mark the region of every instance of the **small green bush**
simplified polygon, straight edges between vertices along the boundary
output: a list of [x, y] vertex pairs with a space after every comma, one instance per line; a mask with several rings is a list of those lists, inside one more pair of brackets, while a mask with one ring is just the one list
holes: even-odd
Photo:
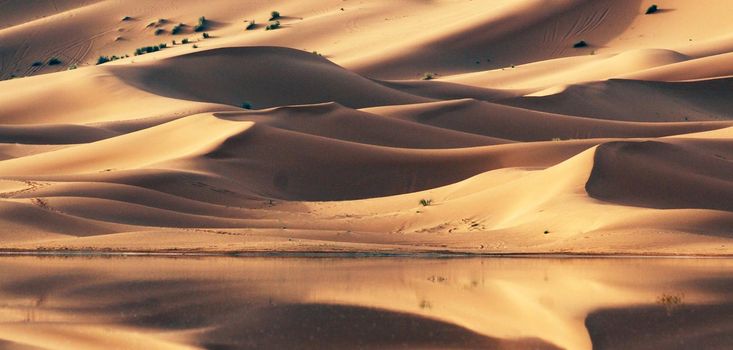
[[43, 65], [44, 64], [40, 61], [36, 61], [31, 64], [32, 67], [39, 67]]
[[252, 30], [256, 28], [256, 25], [255, 20], [251, 20], [246, 27], [245, 30]]
[[62, 62], [59, 58], [55, 57], [53, 57], [48, 61], [48, 65], [58, 65], [62, 63]]
[[583, 48], [588, 46], [588, 45], [585, 41], [581, 40], [573, 45], [573, 48]]
[[265, 29], [268, 30], [275, 30], [280, 28], [280, 22], [278, 21], [274, 21], [267, 25]]
[[432, 80], [436, 78], [437, 74], [431, 72], [427, 72], [423, 74], [422, 79], [423, 80]]
[[132, 19], [130, 16], [124, 16], [122, 19], [122, 21], [128, 21]]
[[419, 203], [422, 206], [430, 206], [432, 203], [432, 199], [421, 199]]
[[277, 11], [272, 11], [271, 14], [270, 21], [276, 20], [280, 18], [281, 18], [281, 14]]
[[241, 108], [251, 110], [253, 107], [251, 103], [247, 101], [246, 101], [241, 104]]
[[182, 44], [188, 44], [189, 42], [189, 40], [190, 39], [186, 38], [182, 40]]
[[191, 47], [195, 49], [198, 48], [198, 45], [195, 44]]
[[176, 25], [171, 29], [171, 33], [174, 35], [176, 35], [180, 33], [183, 29], [184, 24], [182, 23], [180, 23]]
[[652, 4], [646, 11], [645, 14], [647, 15], [655, 13], [659, 10], [657, 5], [656, 4]]
[[206, 39], [210, 38], [210, 34], [206, 32], [203, 33], [203, 38]]
[[111, 60], [108, 56], [99, 56], [99, 57], [96, 64], [99, 65], [112, 61]]
[[207, 23], [206, 17], [202, 16], [198, 19], [198, 22], [196, 26], [194, 26], [194, 31], [196, 32], [200, 32], [206, 29]]
[[165, 31], [165, 29], [161, 28], [157, 28], [154, 33], [155, 36], [160, 35], [164, 33]]
[[[153, 46], [149, 46], [137, 48], [134, 53], [135, 56], [142, 55], [148, 53], [156, 52], [168, 47], [166, 43], [161, 43], [161, 44]], [[115, 57], [117, 56], [112, 56]]]

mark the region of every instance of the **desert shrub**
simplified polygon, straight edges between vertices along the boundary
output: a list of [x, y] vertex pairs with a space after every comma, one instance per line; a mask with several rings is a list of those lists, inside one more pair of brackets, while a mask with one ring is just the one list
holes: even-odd
[[96, 64], [99, 65], [112, 61], [111, 60], [108, 56], [99, 56], [99, 57]]
[[206, 32], [203, 33], [203, 38], [206, 39], [210, 38], [210, 34]]
[[280, 22], [278, 21], [274, 21], [267, 25], [265, 29], [268, 30], [272, 30], [279, 29], [280, 27]]
[[189, 40], [190, 39], [186, 38], [182, 40], [182, 44], [188, 44], [189, 42]]
[[200, 16], [202, 17], [199, 17], [198, 22], [196, 26], [194, 26], [194, 30], [195, 32], [199, 32], [203, 31], [206, 27], [207, 25], [207, 21], [205, 17], [204, 16]]
[[39, 67], [43, 65], [44, 64], [40, 61], [36, 61], [31, 64], [32, 67]]
[[663, 306], [668, 316], [671, 316], [673, 312], [684, 304], [684, 294], [667, 294], [665, 293], [657, 298], [657, 302]]
[[281, 14], [277, 11], [272, 11], [271, 14], [270, 21], [276, 20], [280, 18], [281, 18]]
[[581, 40], [573, 45], [573, 48], [580, 48], [587, 47], [588, 45], [585, 41]]
[[246, 27], [245, 30], [252, 30], [256, 28], [256, 25], [255, 20], [251, 20]]
[[176, 35], [180, 33], [183, 29], [184, 24], [182, 23], [180, 23], [176, 25], [171, 29], [171, 33], [174, 35]]
[[423, 206], [428, 206], [432, 204], [432, 199], [421, 199], [419, 202], [420, 205]]
[[[141, 47], [136, 49], [134, 53], [135, 57], [136, 56], [148, 53], [156, 52], [168, 47], [166, 43], [160, 43], [162, 44], [151, 46]], [[115, 57], [117, 56], [112, 56]]]
[[79, 67], [75, 64], [73, 64], [69, 66], [68, 65], [67, 70], [74, 70], [78, 68]]
[[172, 40], [172, 45], [177, 45], [177, 41], [176, 40]]
[[122, 19], [122, 21], [128, 21], [132, 19], [130, 16], [124, 16]]
[[251, 102], [246, 101], [241, 104], [241, 108], [250, 110], [250, 109], [254, 108], [253, 107], [251, 103]]
[[62, 63], [62, 62], [59, 58], [55, 57], [53, 57], [48, 61], [48, 65], [58, 65]]
[[647, 15], [655, 13], [659, 10], [657, 5], [656, 4], [652, 4], [646, 11], [645, 14]]
[[191, 47], [195, 49], [198, 48], [198, 45], [195, 44]]
[[423, 80], [432, 80], [436, 78], [436, 74], [431, 72], [427, 72], [423, 74], [422, 79]]
[[161, 28], [157, 28], [154, 33], [155, 36], [160, 35], [164, 33], [165, 31], [165, 29]]

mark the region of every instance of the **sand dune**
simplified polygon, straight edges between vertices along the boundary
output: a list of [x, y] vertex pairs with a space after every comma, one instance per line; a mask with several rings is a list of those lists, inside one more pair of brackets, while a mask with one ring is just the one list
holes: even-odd
[[456, 100], [412, 105], [377, 107], [365, 110], [373, 113], [440, 127], [448, 129], [518, 141], [544, 141], [558, 139], [621, 138], [655, 137], [685, 134], [724, 128], [733, 122], [662, 123], [624, 122], [586, 118], [569, 115], [554, 114], [473, 100]]
[[710, 120], [729, 120], [732, 101], [730, 93], [733, 80], [729, 78], [712, 79], [688, 82], [669, 82], [626, 80], [616, 79], [599, 82], [568, 86], [559, 91], [555, 91], [544, 96], [521, 97], [504, 100], [504, 103], [515, 106], [555, 113], [615, 120], [657, 122], [701, 121]]
[[[712, 0], [704, 6], [681, 0], [660, 1], [658, 13], [644, 15], [649, 4], [636, 0], [492, 1], [409, 1], [399, 6], [384, 0], [281, 1], [220, 1], [212, 3], [188, 1], [6, 1], [0, 2], [0, 136], [0, 244], [2, 249], [104, 249], [146, 251], [456, 251], [478, 253], [607, 253], [731, 255], [733, 222], [730, 139], [733, 135], [730, 57], [733, 46], [728, 1]], [[280, 28], [265, 30], [271, 10], [281, 11]], [[134, 56], [135, 49], [156, 44], [157, 51]], [[120, 58], [97, 66], [99, 55]], [[201, 32], [194, 29], [199, 16], [207, 16]], [[258, 24], [246, 31], [250, 19]]]
[[346, 106], [357, 108], [378, 105], [422, 102], [426, 99], [395, 91], [344, 69], [319, 56], [301, 51], [275, 47], [244, 47], [207, 50], [148, 64], [138, 64], [134, 66], [111, 66], [106, 68], [130, 85], [160, 95], [181, 99], [219, 103], [239, 106], [244, 102], [249, 102], [256, 108], [335, 101]]
[[[731, 142], [726, 140], [692, 140], [681, 142], [655, 142], [657, 141], [607, 143], [600, 146], [595, 153], [594, 167], [586, 187], [590, 196], [608, 201], [619, 202], [629, 205], [663, 208], [700, 208], [730, 211], [733, 209], [733, 180], [730, 175], [733, 169], [731, 147]], [[664, 182], [657, 181], [661, 177], [666, 178]], [[672, 187], [674, 192], [664, 191]]]

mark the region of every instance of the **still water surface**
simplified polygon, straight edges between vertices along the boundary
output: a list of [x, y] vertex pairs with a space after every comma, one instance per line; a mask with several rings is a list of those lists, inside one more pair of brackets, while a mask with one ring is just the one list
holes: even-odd
[[585, 349], [733, 349], [733, 259], [612, 259], [480, 258], [462, 259], [390, 258], [211, 258], [115, 257], [110, 258], [48, 257], [1, 257], [0, 262], [0, 348], [17, 349], [250, 349]]

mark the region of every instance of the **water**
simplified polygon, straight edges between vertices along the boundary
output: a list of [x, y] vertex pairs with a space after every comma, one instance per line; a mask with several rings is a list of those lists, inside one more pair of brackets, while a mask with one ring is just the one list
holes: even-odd
[[266, 349], [414, 349], [480, 349], [733, 349], [733, 259], [602, 259], [489, 258], [453, 259], [377, 258], [301, 258], [27, 257], [1, 257], [0, 262], [0, 348], [21, 349], [38, 348], [61, 349], [107, 348], [182, 349], [196, 348], [219, 349], [261, 348]]

